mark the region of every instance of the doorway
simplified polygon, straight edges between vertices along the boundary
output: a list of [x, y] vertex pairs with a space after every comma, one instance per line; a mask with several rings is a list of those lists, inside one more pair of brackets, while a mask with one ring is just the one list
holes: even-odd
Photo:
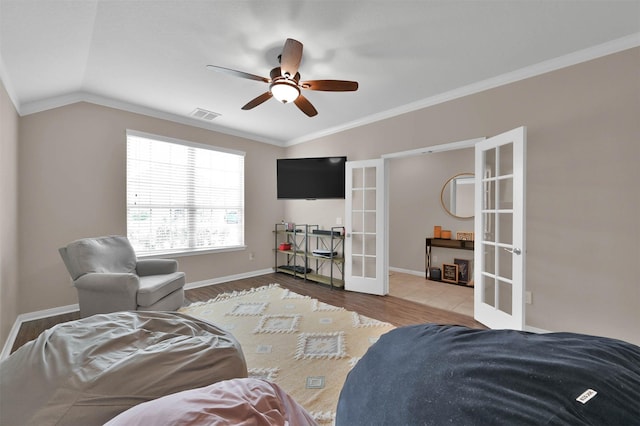
[[[525, 304], [524, 300], [525, 280], [525, 211], [526, 127], [522, 126], [487, 139], [461, 142], [390, 155], [387, 159], [458, 150], [470, 146], [474, 147], [475, 200], [474, 237], [474, 318], [491, 328], [506, 328], [520, 330], [525, 329]], [[447, 265], [454, 269], [452, 280], [457, 280], [457, 266], [443, 264], [443, 275]], [[416, 179], [416, 189], [422, 189], [422, 180]], [[400, 203], [396, 212], [404, 211], [405, 204]], [[412, 193], [405, 191], [414, 199], [420, 199]], [[390, 215], [391, 224], [395, 219]], [[449, 236], [455, 235], [449, 230]], [[435, 264], [437, 259], [432, 256]]]
[[[455, 175], [474, 172], [474, 145], [485, 138], [476, 139], [422, 149], [384, 155], [389, 161], [389, 237], [390, 295], [442, 309], [460, 313], [473, 317], [473, 288], [426, 280], [425, 275], [425, 238], [433, 236], [433, 225], [441, 225], [443, 229], [452, 230], [453, 238], [456, 238], [456, 231], [474, 232], [474, 217], [458, 218], [449, 215], [441, 204], [441, 192], [447, 181]], [[453, 258], [473, 259], [473, 251], [435, 248], [432, 252], [432, 266], [441, 267], [442, 263], [453, 263]]]

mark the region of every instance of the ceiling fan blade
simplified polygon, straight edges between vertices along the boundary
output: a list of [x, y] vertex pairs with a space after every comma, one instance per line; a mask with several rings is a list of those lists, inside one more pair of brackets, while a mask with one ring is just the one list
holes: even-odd
[[260, 81], [267, 83], [271, 83], [271, 80], [267, 78], [244, 72], [223, 67], [212, 65], [207, 65], [206, 68], [213, 71], [220, 72], [243, 78]]
[[240, 109], [244, 110], [249, 110], [263, 103], [268, 100], [273, 96], [271, 92], [269, 91], [268, 91], [255, 98], [249, 102]]
[[300, 83], [300, 86], [305, 89], [320, 91], [356, 91], [358, 88], [358, 83], [354, 81], [332, 80], [311, 80], [309, 81], [304, 81]]
[[299, 41], [292, 39], [287, 39], [284, 45], [280, 61], [280, 66], [282, 70], [282, 76], [286, 76], [287, 74], [291, 77], [295, 76], [298, 70], [302, 57], [303, 45]]
[[312, 117], [318, 114], [317, 110], [315, 108], [303, 95], [299, 95], [294, 101], [295, 105], [308, 116]]

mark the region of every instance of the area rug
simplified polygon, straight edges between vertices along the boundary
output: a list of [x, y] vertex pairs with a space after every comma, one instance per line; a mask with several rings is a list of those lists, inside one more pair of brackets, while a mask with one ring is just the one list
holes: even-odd
[[348, 372], [380, 336], [394, 328], [391, 324], [375, 320], [345, 309], [329, 305], [312, 298], [295, 293], [281, 287], [277, 283], [271, 285], [240, 292], [225, 293], [209, 301], [189, 305], [179, 311], [211, 322], [232, 333], [241, 344], [246, 359], [250, 377], [262, 378], [278, 384], [309, 412], [321, 424], [333, 424], [339, 394]]

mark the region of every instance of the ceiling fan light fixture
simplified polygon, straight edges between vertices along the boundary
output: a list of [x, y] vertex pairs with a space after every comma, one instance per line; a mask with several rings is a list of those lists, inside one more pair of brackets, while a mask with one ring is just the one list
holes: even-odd
[[242, 106], [241, 110], [250, 110], [273, 98], [284, 104], [293, 103], [305, 114], [309, 117], [317, 116], [318, 112], [308, 99], [301, 93], [302, 89], [308, 90], [334, 92], [342, 92], [357, 91], [358, 83], [354, 81], [336, 80], [310, 80], [301, 82], [301, 77], [298, 71], [302, 59], [303, 45], [299, 41], [289, 38], [285, 42], [282, 53], [278, 58], [280, 65], [270, 70], [269, 78], [214, 65], [207, 65], [208, 69], [233, 75], [242, 78], [264, 82], [269, 84], [269, 91], [263, 93]]
[[300, 89], [294, 83], [287, 80], [281, 80], [271, 83], [270, 90], [274, 97], [276, 99], [282, 103], [289, 103], [295, 101], [300, 94]]

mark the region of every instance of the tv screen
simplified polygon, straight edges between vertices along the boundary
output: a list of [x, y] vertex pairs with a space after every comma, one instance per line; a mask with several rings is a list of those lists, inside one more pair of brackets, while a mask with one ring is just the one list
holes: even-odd
[[321, 157], [319, 158], [299, 158], [277, 159], [277, 199], [345, 199], [345, 169], [346, 157]]

